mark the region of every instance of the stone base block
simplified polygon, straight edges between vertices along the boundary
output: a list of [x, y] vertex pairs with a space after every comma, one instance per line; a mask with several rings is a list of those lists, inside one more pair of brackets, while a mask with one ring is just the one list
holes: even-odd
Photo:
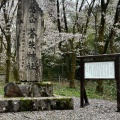
[[1, 98], [0, 101], [0, 112], [14, 112], [29, 111], [33, 111], [48, 110], [72, 110], [73, 108], [73, 99], [69, 97], [37, 97], [39, 98], [32, 97], [34, 98], [26, 97], [20, 97], [18, 98]]
[[53, 95], [53, 84], [50, 82], [20, 82], [14, 83], [16, 82], [11, 82], [7, 84], [6, 85], [4, 88], [4, 96], [7, 97], [52, 97]]
[[53, 95], [53, 84], [50, 82], [19, 82], [21, 83], [17, 83], [17, 84], [22, 92], [23, 94], [23, 96], [28, 97], [52, 97]]

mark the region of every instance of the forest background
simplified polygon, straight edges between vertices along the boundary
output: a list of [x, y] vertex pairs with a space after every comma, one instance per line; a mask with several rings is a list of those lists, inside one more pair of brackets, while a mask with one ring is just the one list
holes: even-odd
[[[106, 54], [119, 53], [120, 51], [120, 0], [36, 0], [44, 13], [44, 39], [42, 42], [42, 58], [43, 76], [43, 80], [49, 80], [64, 81], [68, 80], [70, 88], [76, 88], [75, 79], [75, 75], [77, 70], [80, 66], [77, 60], [77, 56], [90, 55]], [[16, 57], [16, 18], [18, 12], [17, 10], [20, 0], [0, 0], [0, 59], [0, 73], [5, 75], [5, 83], [6, 83], [12, 80], [18, 80], [18, 71]], [[96, 83], [96, 91], [103, 94], [103, 81], [99, 79]], [[108, 83], [111, 87], [113, 82], [109, 81]]]

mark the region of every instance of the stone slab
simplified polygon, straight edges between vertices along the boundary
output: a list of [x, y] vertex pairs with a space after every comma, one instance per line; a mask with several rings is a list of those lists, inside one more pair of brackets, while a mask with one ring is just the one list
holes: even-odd
[[18, 97], [16, 98], [1, 98], [0, 101], [0, 111], [1, 113], [8, 112], [15, 112], [30, 111], [36, 111], [51, 110], [72, 110], [73, 108], [73, 99], [70, 97], [35, 97], [37, 98], [33, 97]]

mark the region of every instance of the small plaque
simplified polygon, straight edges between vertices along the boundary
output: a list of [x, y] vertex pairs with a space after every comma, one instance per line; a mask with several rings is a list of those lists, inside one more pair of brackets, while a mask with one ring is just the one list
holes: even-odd
[[106, 62], [91, 62], [85, 63], [85, 67], [84, 65], [85, 71], [84, 70], [85, 73], [85, 79], [92, 79], [90, 78], [95, 79], [115, 79], [115, 65], [114, 61], [108, 61]]

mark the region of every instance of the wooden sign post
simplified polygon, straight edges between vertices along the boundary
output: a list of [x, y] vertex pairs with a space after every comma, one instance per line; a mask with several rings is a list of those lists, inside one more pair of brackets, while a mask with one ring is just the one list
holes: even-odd
[[80, 94], [81, 92], [80, 101], [80, 107], [84, 107], [84, 106], [89, 104], [86, 92], [84, 83], [86, 79], [88, 79], [93, 80], [91, 79], [98, 80], [98, 79], [105, 80], [116, 80], [117, 97], [117, 111], [120, 112], [120, 54], [108, 54], [110, 55], [103, 54], [105, 55], [84, 56], [78, 57], [80, 60]]

